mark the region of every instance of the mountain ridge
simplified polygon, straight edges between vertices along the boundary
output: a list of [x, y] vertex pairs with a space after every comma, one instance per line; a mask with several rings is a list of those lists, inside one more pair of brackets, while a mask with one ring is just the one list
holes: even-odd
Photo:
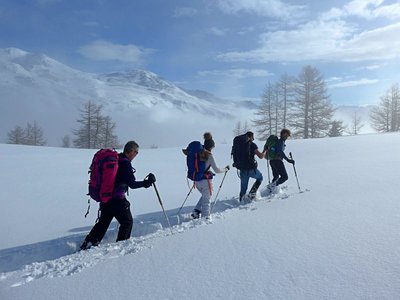
[[[209, 119], [214, 119], [214, 124], [219, 120], [235, 117], [230, 113], [234, 105], [233, 103], [213, 103], [190, 94], [179, 87], [150, 71], [136, 69], [105, 74], [96, 74], [83, 72], [69, 67], [43, 54], [35, 54], [16, 48], [0, 49], [0, 73], [4, 80], [0, 84], [0, 96], [5, 107], [0, 114], [0, 124], [4, 131], [0, 136], [4, 141], [7, 132], [16, 126], [37, 120], [47, 131], [56, 124], [59, 125], [58, 139], [69, 133], [78, 115], [78, 111], [84, 103], [90, 100], [103, 105], [106, 112], [112, 116], [118, 127], [126, 127], [131, 117], [140, 121], [147, 127], [153, 127], [153, 131], [160, 127], [160, 123], [177, 120], [193, 128], [193, 119], [190, 115], [200, 116]], [[56, 138], [51, 137], [48, 143], [54, 145]], [[53, 129], [50, 129], [52, 137], [56, 135]]]

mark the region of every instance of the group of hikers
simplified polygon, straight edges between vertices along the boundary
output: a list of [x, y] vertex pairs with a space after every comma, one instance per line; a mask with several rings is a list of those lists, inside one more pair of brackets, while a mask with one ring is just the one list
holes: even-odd
[[[139, 145], [134, 141], [130, 141], [125, 144], [123, 151], [118, 154], [114, 151], [109, 149], [99, 150], [94, 157], [90, 168], [91, 176], [89, 184], [89, 195], [100, 203], [98, 219], [95, 224], [79, 248], [85, 250], [98, 245], [103, 238], [114, 216], [120, 224], [116, 241], [122, 241], [130, 238], [133, 224], [133, 219], [129, 202], [126, 197], [127, 189], [148, 188], [156, 183], [155, 174], [149, 173], [143, 181], [137, 181], [134, 175], [136, 171], [132, 166], [131, 162], [139, 153]], [[292, 133], [287, 129], [281, 129], [280, 138], [270, 135], [276, 139], [272, 144], [269, 137], [261, 152], [254, 142], [254, 134], [250, 131], [234, 138], [232, 149], [233, 167], [237, 168], [240, 179], [239, 203], [246, 203], [255, 199], [258, 190], [263, 180], [263, 176], [257, 167], [256, 155], [259, 159], [268, 159], [272, 172], [273, 178], [266, 188], [268, 193], [276, 193], [280, 185], [286, 181], [288, 177], [283, 160], [294, 165], [294, 159], [285, 155], [285, 142]], [[200, 218], [210, 219], [210, 200], [213, 188], [212, 181], [214, 174], [211, 169], [216, 173], [227, 173], [230, 168], [229, 164], [223, 168], [218, 167], [211, 151], [216, 147], [211, 132], [206, 132], [203, 136], [204, 142], [195, 141], [189, 144], [187, 148], [182, 150], [185, 155], [188, 169], [187, 177], [193, 181], [193, 186], [200, 192], [201, 196], [191, 214], [191, 218], [195, 219]], [[104, 171], [110, 175], [103, 174], [99, 176], [97, 168], [100, 163], [105, 164]], [[103, 176], [112, 178], [112, 182], [97, 186]], [[256, 180], [247, 195], [246, 194], [250, 177]]]

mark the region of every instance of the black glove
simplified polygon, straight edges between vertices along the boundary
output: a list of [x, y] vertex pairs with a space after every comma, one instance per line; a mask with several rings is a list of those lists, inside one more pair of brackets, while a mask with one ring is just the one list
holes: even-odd
[[151, 182], [151, 184], [156, 182], [156, 179], [154, 174], [150, 173], [147, 175], [148, 179], [147, 180]]
[[146, 177], [146, 178], [143, 182], [143, 184], [145, 188], [149, 188], [156, 180], [155, 175], [151, 173], [149, 173]]
[[287, 159], [287, 162], [290, 163], [294, 165], [295, 163], [296, 162], [292, 159]]
[[143, 181], [143, 185], [146, 189], [150, 187], [152, 184], [148, 179], [146, 179]]
[[229, 171], [230, 170], [230, 166], [228, 165], [225, 167], [226, 171]]

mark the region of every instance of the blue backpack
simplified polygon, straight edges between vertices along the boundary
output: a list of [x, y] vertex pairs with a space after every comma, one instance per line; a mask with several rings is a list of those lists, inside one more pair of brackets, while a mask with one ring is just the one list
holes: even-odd
[[205, 177], [206, 167], [206, 162], [200, 159], [200, 154], [203, 150], [203, 145], [198, 141], [192, 141], [187, 147], [185, 152], [188, 171], [187, 172], [187, 178], [191, 179], [193, 181], [199, 181], [206, 178]]

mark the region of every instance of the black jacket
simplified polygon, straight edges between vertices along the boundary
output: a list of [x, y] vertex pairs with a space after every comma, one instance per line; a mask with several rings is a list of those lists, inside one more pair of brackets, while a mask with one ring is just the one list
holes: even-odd
[[125, 198], [125, 194], [128, 190], [128, 188], [135, 189], [144, 187], [144, 181], [136, 181], [134, 174], [136, 170], [132, 167], [131, 163], [128, 158], [124, 153], [119, 153], [118, 169], [115, 182], [113, 197], [119, 199]]

